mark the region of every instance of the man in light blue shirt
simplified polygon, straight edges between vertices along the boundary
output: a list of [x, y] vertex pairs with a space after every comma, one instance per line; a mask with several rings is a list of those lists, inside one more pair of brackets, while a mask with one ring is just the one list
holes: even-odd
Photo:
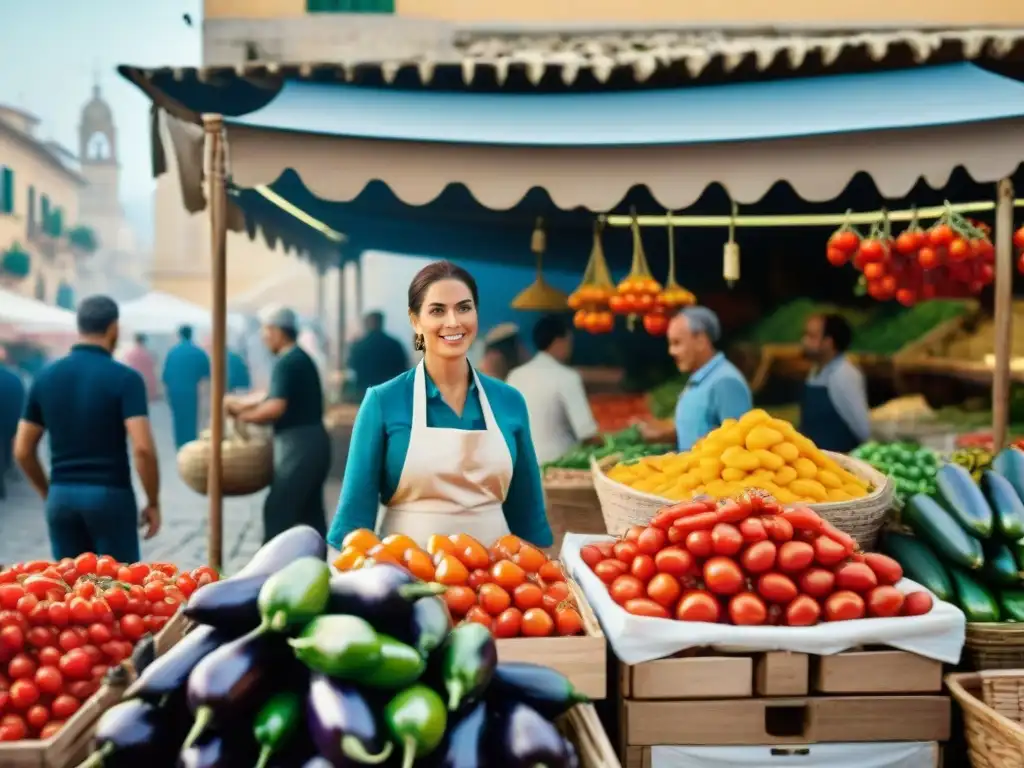
[[[677, 403], [674, 424], [675, 439], [679, 451], [687, 451], [700, 439], [730, 418], [738, 419], [752, 408], [752, 396], [750, 388], [742, 374], [716, 347], [721, 337], [721, 324], [716, 314], [708, 308], [696, 306], [684, 309], [672, 319], [667, 332], [669, 352], [681, 373], [690, 373], [690, 377]], [[671, 439], [671, 435], [646, 425], [641, 429], [645, 439], [656, 442]]]
[[815, 364], [805, 385], [801, 402], [800, 431], [822, 449], [842, 453], [848, 453], [867, 440], [870, 434], [870, 414], [863, 374], [851, 363], [845, 353], [852, 341], [852, 330], [848, 322], [839, 314], [811, 316], [807, 321], [802, 342], [805, 356]]

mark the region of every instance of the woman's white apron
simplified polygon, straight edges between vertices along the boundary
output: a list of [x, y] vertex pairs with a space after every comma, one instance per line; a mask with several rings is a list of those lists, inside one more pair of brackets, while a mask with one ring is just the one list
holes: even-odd
[[379, 526], [381, 536], [397, 533], [405, 534], [424, 547], [432, 534], [466, 533], [487, 546], [509, 532], [502, 508], [512, 478], [513, 462], [506, 442], [497, 424], [485, 391], [475, 370], [472, 374], [479, 397], [485, 430], [466, 430], [429, 427], [427, 423], [427, 402], [424, 366], [422, 361], [415, 367], [412, 418], [408, 451], [396, 491], [385, 509]]

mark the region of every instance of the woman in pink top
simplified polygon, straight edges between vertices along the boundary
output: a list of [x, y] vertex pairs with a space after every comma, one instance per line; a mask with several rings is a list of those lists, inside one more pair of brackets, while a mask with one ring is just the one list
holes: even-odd
[[145, 346], [147, 340], [145, 334], [137, 334], [134, 339], [135, 344], [123, 355], [122, 362], [136, 371], [142, 376], [146, 387], [148, 400], [152, 402], [158, 399], [159, 392], [155, 368], [155, 361], [151, 352]]

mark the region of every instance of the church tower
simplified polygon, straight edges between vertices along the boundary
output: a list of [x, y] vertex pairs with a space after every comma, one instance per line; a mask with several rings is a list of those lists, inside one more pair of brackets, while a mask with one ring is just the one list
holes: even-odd
[[101, 95], [100, 86], [95, 84], [91, 100], [84, 106], [79, 127], [79, 160], [82, 174], [89, 184], [80, 193], [79, 215], [82, 223], [92, 228], [98, 237], [100, 249], [117, 249], [123, 218], [119, 196], [119, 167], [117, 153], [117, 134], [111, 109]]

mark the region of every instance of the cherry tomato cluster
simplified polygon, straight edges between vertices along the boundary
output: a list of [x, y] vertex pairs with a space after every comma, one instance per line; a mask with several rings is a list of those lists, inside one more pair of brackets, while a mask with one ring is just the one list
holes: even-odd
[[615, 290], [611, 286], [605, 287], [599, 285], [583, 284], [572, 293], [568, 300], [569, 307], [575, 311], [574, 320], [574, 327], [594, 334], [610, 333], [614, 326], [614, 318], [609, 308], [609, 301], [615, 295]]
[[1018, 254], [1017, 269], [1019, 273], [1024, 274], [1024, 226], [1020, 226], [1013, 234], [1012, 238], [1014, 247], [1017, 249]]
[[868, 238], [862, 238], [854, 228], [845, 226], [835, 231], [828, 241], [826, 258], [834, 266], [841, 266], [849, 262], [864, 275], [868, 295], [879, 301], [896, 300], [905, 306], [912, 306], [920, 301], [935, 298], [964, 298], [977, 294], [994, 279], [994, 246], [986, 233], [977, 226], [950, 218], [941, 220], [926, 231], [914, 224], [894, 238], [886, 235], [876, 228]]
[[387, 561], [404, 567], [420, 580], [437, 582], [448, 586], [444, 597], [454, 620], [476, 622], [488, 627], [497, 638], [564, 636], [584, 634], [583, 621], [560, 565], [550, 559], [540, 550], [512, 535], [503, 536], [489, 549], [467, 534], [432, 535], [425, 551], [406, 535], [394, 534], [379, 540], [370, 530], [360, 529], [349, 534], [344, 541], [340, 556], [333, 564], [341, 571]]
[[699, 499], [662, 508], [646, 527], [634, 526], [620, 540], [583, 546], [580, 553], [583, 560], [608, 587], [611, 598], [628, 612], [637, 616], [749, 626], [767, 625], [810, 626], [821, 622], [924, 614], [932, 609], [932, 596], [926, 591], [905, 594], [894, 585], [904, 576], [898, 562], [882, 554], [860, 554], [853, 539], [806, 507], [784, 509], [770, 496], [751, 491], [738, 498], [717, 502]]
[[0, 741], [49, 738], [98, 690], [108, 669], [129, 658], [136, 643], [146, 634], [158, 632], [196, 588], [219, 578], [215, 570], [204, 566], [187, 573], [168, 563], [120, 563], [110, 557], [86, 553], [74, 559], [20, 563], [0, 573]]

